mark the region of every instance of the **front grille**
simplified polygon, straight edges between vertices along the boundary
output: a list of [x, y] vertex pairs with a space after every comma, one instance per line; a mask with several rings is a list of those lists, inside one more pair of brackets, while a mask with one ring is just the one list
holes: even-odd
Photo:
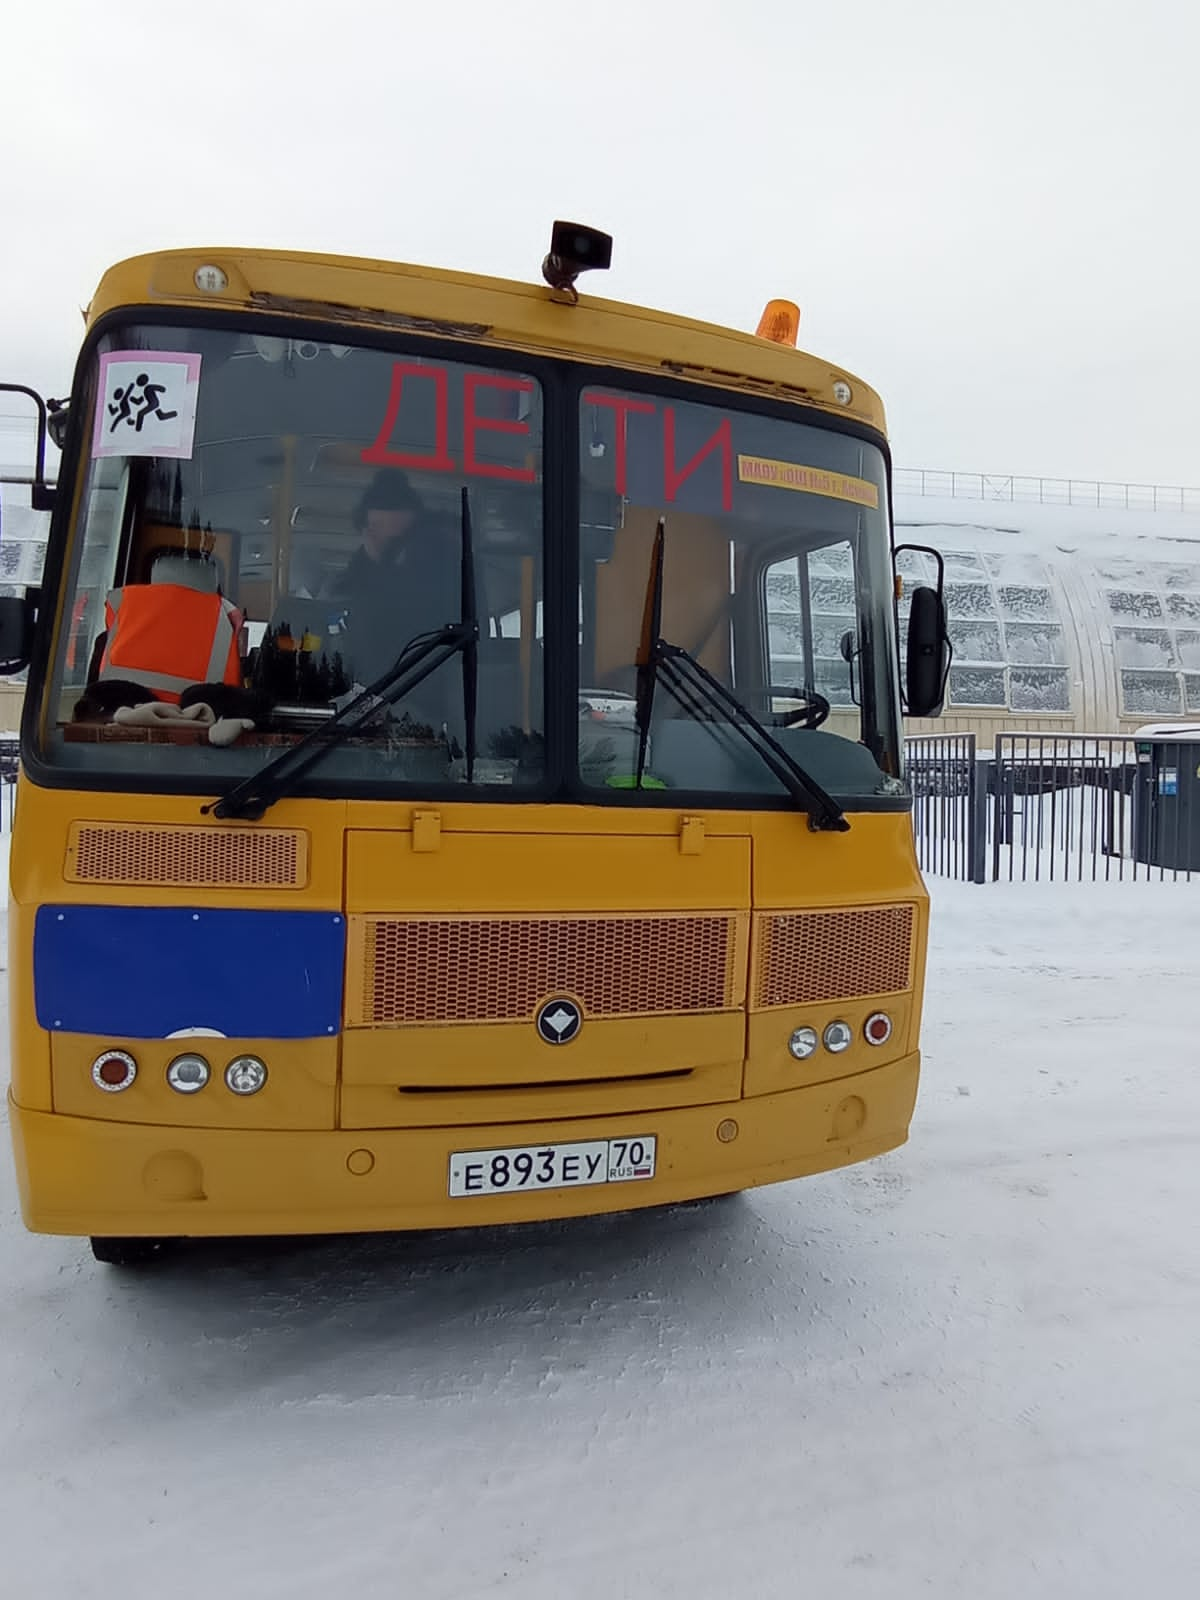
[[64, 867], [65, 881], [155, 886], [195, 886], [247, 888], [303, 887], [307, 879], [307, 835], [297, 830], [77, 823], [70, 830]]
[[909, 903], [877, 907], [808, 913], [762, 914], [755, 921], [754, 1006], [766, 1008], [894, 993], [910, 988], [912, 980], [912, 944], [915, 908]]
[[544, 1000], [560, 994], [576, 999], [589, 1017], [723, 1011], [742, 1002], [737, 917], [725, 915], [631, 916], [631, 917], [351, 919], [348, 1021], [350, 1025], [531, 1020]]

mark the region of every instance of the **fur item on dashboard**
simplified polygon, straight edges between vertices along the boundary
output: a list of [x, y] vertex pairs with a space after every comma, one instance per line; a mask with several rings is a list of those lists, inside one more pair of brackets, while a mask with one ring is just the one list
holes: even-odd
[[111, 721], [116, 710], [145, 704], [155, 700], [153, 694], [143, 686], [124, 679], [113, 678], [96, 681], [89, 684], [73, 708], [73, 721]]
[[220, 746], [231, 745], [244, 732], [253, 731], [255, 724], [252, 719], [240, 717], [217, 717], [212, 707], [204, 702], [196, 701], [187, 707], [156, 701], [118, 708], [113, 715], [113, 722], [124, 726], [163, 727], [184, 724], [199, 725], [208, 729], [207, 738], [210, 744]]
[[202, 703], [210, 707], [218, 720], [229, 718], [248, 718], [256, 722], [263, 716], [266, 708], [260, 696], [238, 686], [217, 682], [191, 685], [181, 693], [179, 703], [184, 710], [197, 703]]

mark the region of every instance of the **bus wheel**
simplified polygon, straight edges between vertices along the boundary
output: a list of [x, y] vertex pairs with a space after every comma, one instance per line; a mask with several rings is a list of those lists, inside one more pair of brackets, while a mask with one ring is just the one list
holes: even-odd
[[118, 1237], [93, 1237], [90, 1241], [93, 1256], [97, 1262], [122, 1267], [146, 1265], [165, 1254], [172, 1241], [164, 1238]]

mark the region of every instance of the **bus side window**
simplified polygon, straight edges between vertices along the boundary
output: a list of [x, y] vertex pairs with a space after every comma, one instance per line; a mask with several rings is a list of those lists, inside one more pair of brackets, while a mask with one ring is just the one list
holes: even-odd
[[850, 666], [845, 655], [845, 635], [857, 638], [858, 625], [853, 556], [850, 544], [844, 540], [805, 551], [773, 564], [766, 570], [764, 590], [769, 665], [771, 684], [814, 688], [835, 706], [852, 704]]

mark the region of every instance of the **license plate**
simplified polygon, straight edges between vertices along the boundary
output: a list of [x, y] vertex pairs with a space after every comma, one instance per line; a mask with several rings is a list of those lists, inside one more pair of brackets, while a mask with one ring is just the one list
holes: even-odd
[[449, 1197], [458, 1197], [556, 1189], [653, 1179], [655, 1170], [656, 1136], [645, 1135], [637, 1137], [459, 1152], [451, 1153], [449, 1165]]

